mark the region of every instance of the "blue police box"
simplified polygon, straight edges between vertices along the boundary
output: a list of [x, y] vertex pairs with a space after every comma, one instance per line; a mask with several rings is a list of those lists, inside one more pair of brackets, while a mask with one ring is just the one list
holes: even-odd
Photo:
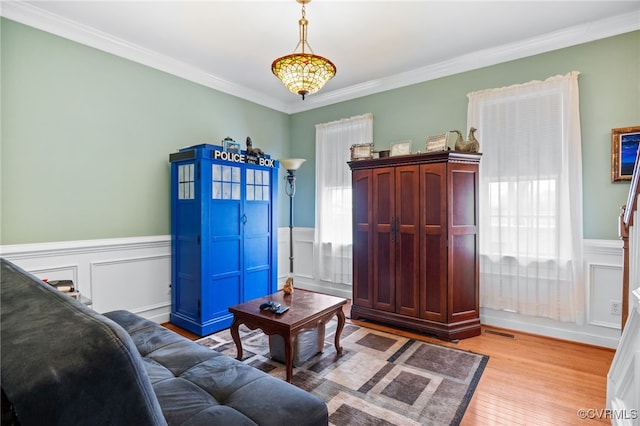
[[172, 281], [171, 289], [172, 305], [170, 319], [172, 323], [201, 336], [207, 335], [229, 327], [233, 318], [228, 310], [229, 306], [269, 294], [277, 292], [277, 183], [278, 163], [267, 155], [257, 156], [248, 155], [245, 151], [229, 152], [219, 146], [203, 144], [184, 148], [170, 155], [171, 171], [171, 185]]

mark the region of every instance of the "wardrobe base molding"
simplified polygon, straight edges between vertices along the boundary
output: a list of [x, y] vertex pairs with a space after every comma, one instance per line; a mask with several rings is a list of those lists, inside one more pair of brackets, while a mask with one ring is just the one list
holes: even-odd
[[351, 314], [350, 318], [353, 320], [369, 320], [412, 330], [435, 336], [440, 339], [450, 341], [458, 340], [477, 336], [481, 334], [481, 326], [479, 318], [475, 318], [457, 322], [441, 323], [419, 318], [410, 317], [391, 312], [385, 312], [375, 309], [353, 305], [351, 308]]

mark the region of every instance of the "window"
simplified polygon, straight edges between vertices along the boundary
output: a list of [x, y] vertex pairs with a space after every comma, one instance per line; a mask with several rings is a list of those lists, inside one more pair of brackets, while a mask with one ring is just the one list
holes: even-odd
[[539, 257], [550, 259], [558, 256], [558, 250], [557, 239], [559, 235], [557, 227], [557, 183], [557, 179], [535, 179], [520, 181], [508, 179], [502, 182], [487, 182], [489, 224], [488, 229], [483, 229], [487, 234], [483, 248], [487, 254], [499, 254], [513, 256]]
[[480, 294], [482, 307], [516, 312], [521, 314], [582, 323], [584, 319], [584, 295], [582, 279], [582, 165], [577, 71], [566, 75], [498, 89], [469, 93], [468, 125], [476, 128], [483, 155], [480, 166]]
[[352, 206], [351, 173], [347, 163], [350, 159], [350, 148], [352, 144], [373, 143], [373, 117], [371, 113], [356, 117], [316, 125], [316, 216], [315, 236], [316, 270], [320, 280], [352, 285]]

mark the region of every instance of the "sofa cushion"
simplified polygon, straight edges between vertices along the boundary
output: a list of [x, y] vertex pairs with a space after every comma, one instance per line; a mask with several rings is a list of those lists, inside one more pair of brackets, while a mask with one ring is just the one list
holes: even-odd
[[169, 424], [238, 424], [282, 425], [287, 423], [298, 425], [326, 425], [328, 421], [326, 404], [315, 396], [286, 382], [268, 375], [250, 366], [191, 341], [153, 322], [126, 311], [114, 311], [104, 314], [120, 325], [129, 333], [144, 359], [144, 364], [165, 416]]

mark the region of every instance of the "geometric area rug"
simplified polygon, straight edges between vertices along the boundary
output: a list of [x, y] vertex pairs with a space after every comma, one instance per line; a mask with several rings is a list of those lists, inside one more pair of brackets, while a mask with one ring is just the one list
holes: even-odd
[[[343, 356], [337, 356], [333, 340], [337, 323], [335, 319], [326, 324], [324, 351], [295, 367], [291, 383], [310, 392], [326, 402], [329, 414], [329, 424], [338, 426], [349, 425], [459, 425], [488, 360], [488, 356], [420, 341], [360, 326], [347, 322], [342, 332], [340, 342], [343, 349]], [[239, 330], [242, 342], [244, 362], [271, 375], [284, 379], [286, 367], [280, 362], [270, 358], [269, 339], [260, 329], [250, 330], [242, 325]], [[238, 355], [230, 333], [228, 329], [199, 339], [198, 343], [234, 358]]]

